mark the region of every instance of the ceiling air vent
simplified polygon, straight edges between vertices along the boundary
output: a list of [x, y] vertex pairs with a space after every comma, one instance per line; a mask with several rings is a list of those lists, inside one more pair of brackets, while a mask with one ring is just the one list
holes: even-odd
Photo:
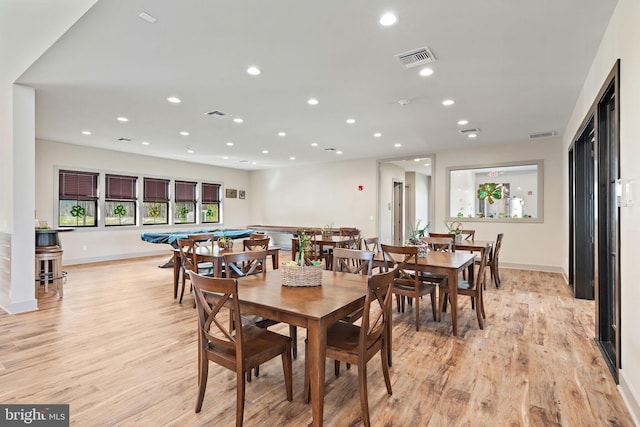
[[428, 47], [424, 47], [406, 52], [395, 55], [406, 68], [410, 68], [430, 63], [436, 61], [435, 55], [432, 53]]
[[117, 139], [118, 141], [123, 142], [130, 142], [131, 140], [130, 138], [122, 137], [121, 137]]
[[212, 116], [220, 119], [224, 119], [230, 116], [228, 113], [223, 112], [219, 110], [211, 110], [213, 111], [206, 112], [205, 115]]
[[464, 135], [465, 135], [473, 133], [479, 133], [481, 130], [478, 128], [470, 128], [468, 129], [459, 130], [459, 134], [460, 133]]
[[557, 132], [555, 131], [547, 131], [549, 132], [545, 132], [533, 133], [529, 135], [529, 138], [532, 139], [546, 138], [553, 137], [557, 135]]

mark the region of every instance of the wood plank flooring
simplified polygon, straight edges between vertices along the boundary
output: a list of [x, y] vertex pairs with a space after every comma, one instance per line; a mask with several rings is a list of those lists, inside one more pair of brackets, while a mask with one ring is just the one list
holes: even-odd
[[[459, 337], [451, 337], [449, 314], [440, 324], [432, 321], [428, 299], [422, 304], [421, 331], [415, 332], [413, 309], [394, 315], [394, 365], [390, 368], [393, 396], [387, 395], [378, 357], [368, 363], [369, 406], [373, 426], [634, 426], [594, 341], [594, 302], [574, 300], [559, 274], [503, 269], [501, 290], [489, 285], [485, 302], [487, 318], [484, 330], [480, 330], [468, 298], [460, 298]], [[196, 319], [192, 294], [187, 294], [182, 306], [173, 299], [172, 270], [157, 268], [167, 257], [153, 257], [127, 261], [65, 267], [68, 277], [63, 300], [41, 291], [40, 311], [12, 316], [0, 313], [0, 403], [69, 403], [72, 426], [235, 426], [235, 374], [212, 364], [201, 414], [194, 413], [197, 386]], [[286, 402], [281, 362], [277, 359], [260, 367], [261, 375], [246, 387], [245, 426], [307, 426], [311, 421], [310, 406], [302, 402], [304, 330], [299, 331], [300, 358], [294, 361], [294, 402]], [[361, 426], [356, 367], [335, 378], [331, 361], [326, 364], [325, 426]], [[274, 330], [287, 334], [287, 325], [278, 325]]]

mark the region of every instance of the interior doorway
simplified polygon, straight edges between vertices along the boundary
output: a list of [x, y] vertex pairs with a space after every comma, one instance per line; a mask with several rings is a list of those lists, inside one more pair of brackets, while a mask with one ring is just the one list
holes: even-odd
[[403, 241], [404, 221], [404, 183], [399, 181], [393, 181], [393, 187], [392, 216], [393, 244], [397, 246], [401, 246]]
[[569, 151], [570, 242], [569, 247], [569, 280], [577, 298], [595, 299], [596, 313], [595, 335], [597, 343], [614, 378], [618, 383], [618, 373], [621, 368], [620, 335], [620, 237], [620, 208], [617, 203], [616, 186], [620, 177], [619, 120], [620, 115], [619, 92], [619, 60], [611, 72], [597, 97]]

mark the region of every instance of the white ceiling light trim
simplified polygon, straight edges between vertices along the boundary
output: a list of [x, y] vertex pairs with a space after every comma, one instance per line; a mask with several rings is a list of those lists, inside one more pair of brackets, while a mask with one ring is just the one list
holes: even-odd
[[308, 104], [313, 106], [318, 105], [319, 101], [315, 98], [310, 98], [307, 102]]
[[249, 66], [246, 71], [247, 71], [247, 73], [253, 76], [256, 76], [261, 74], [262, 73], [261, 69], [256, 66]]
[[81, 133], [84, 135], [90, 135], [92, 134], [91, 131], [83, 130]]
[[149, 23], [153, 24], [157, 22], [157, 18], [143, 11], [137, 16], [140, 18]]
[[128, 118], [127, 118], [123, 116], [119, 116], [121, 117], [117, 117], [117, 120], [121, 122], [127, 122], [129, 121]]
[[455, 101], [451, 99], [445, 99], [447, 100], [443, 100], [442, 103], [443, 106], [451, 106], [455, 104]]
[[380, 17], [379, 21], [380, 25], [385, 26], [391, 26], [397, 23], [398, 21], [398, 17], [394, 14], [390, 12], [387, 12]]
[[430, 76], [434, 74], [434, 70], [432, 68], [426, 67], [422, 69], [421, 69], [419, 73], [419, 75], [425, 77]]
[[468, 120], [464, 119], [457, 121], [457, 124], [463, 126], [461, 125], [466, 125], [470, 122]]
[[190, 134], [189, 132], [185, 131], [180, 131], [179, 134], [183, 136], [189, 136]]
[[166, 98], [167, 101], [174, 104], [178, 104], [182, 102], [181, 99], [175, 96], [170, 96]]

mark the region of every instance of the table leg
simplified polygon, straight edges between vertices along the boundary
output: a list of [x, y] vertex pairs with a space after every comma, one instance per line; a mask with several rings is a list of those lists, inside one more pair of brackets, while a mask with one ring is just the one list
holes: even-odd
[[279, 267], [279, 250], [275, 250], [272, 254], [272, 265], [274, 270], [278, 269]]
[[298, 243], [299, 243], [297, 238], [293, 238], [291, 248], [292, 246], [292, 252], [291, 256], [293, 261], [296, 261], [296, 257], [298, 250]]
[[174, 251], [173, 256], [173, 270], [174, 292], [174, 299], [178, 298], [177, 297], [178, 285], [180, 268], [180, 264], [181, 264], [179, 252]]
[[322, 426], [323, 422], [323, 409], [324, 397], [325, 375], [326, 339], [327, 325], [321, 321], [309, 323], [307, 332], [308, 336], [307, 345], [309, 346], [307, 354], [309, 358], [309, 370], [311, 394], [312, 414], [314, 427]]
[[458, 276], [459, 272], [456, 270], [450, 270], [448, 274], [449, 296], [451, 307], [452, 329], [453, 336], [457, 336], [457, 294]]
[[223, 260], [219, 257], [213, 257], [212, 261], [213, 265], [214, 278], [215, 277], [219, 278], [222, 277], [222, 268]]

